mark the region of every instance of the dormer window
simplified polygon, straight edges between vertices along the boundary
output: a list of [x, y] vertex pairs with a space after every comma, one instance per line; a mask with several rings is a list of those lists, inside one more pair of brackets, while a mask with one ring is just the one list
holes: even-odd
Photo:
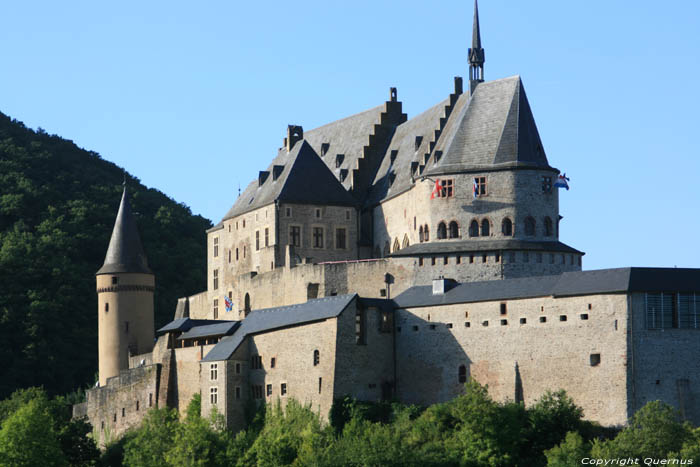
[[423, 138], [423, 136], [416, 136], [415, 138], [414, 149], [417, 151], [419, 148], [422, 142]]
[[337, 154], [336, 157], [336, 168], [340, 168], [344, 160], [344, 154]]
[[284, 166], [282, 165], [274, 165], [273, 168], [273, 181], [275, 181], [279, 178], [282, 173], [284, 169]]
[[325, 156], [327, 154], [330, 144], [331, 143], [326, 142], [321, 144], [321, 157]]
[[393, 163], [396, 159], [398, 152], [398, 150], [391, 150], [390, 155], [390, 162]]

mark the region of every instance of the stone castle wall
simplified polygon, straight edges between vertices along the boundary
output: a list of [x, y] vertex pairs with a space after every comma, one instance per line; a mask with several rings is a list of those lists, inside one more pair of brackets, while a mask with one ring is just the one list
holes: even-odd
[[[465, 364], [467, 376], [489, 386], [491, 396], [500, 401], [522, 399], [527, 404], [533, 403], [546, 391], [564, 389], [584, 411], [585, 417], [607, 425], [624, 424], [627, 419], [627, 299], [625, 294], [558, 298], [548, 297], [415, 308], [398, 311], [397, 320], [398, 387], [399, 399], [406, 403], [429, 404], [446, 401], [458, 395], [463, 390], [463, 383], [459, 381], [459, 367]], [[600, 356], [600, 364], [595, 364], [595, 354]], [[501, 303], [505, 304], [505, 314], [501, 314]]]

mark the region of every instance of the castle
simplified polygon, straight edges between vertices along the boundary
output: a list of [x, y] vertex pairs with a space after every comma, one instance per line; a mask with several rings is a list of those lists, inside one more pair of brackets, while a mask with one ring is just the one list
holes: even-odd
[[475, 5], [467, 90], [459, 76], [444, 101], [408, 120], [394, 87], [387, 101], [377, 107], [309, 131], [291, 124], [275, 158], [241, 194], [221, 221], [208, 231], [208, 290], [178, 301], [173, 321], [154, 332], [153, 311], [154, 277], [147, 264], [125, 188], [104, 264], [97, 273], [99, 340], [99, 386], [87, 391], [87, 402], [74, 407], [74, 415], [88, 417], [102, 443], [139, 423], [149, 407], [174, 407], [182, 411], [195, 393], [201, 393], [203, 416], [216, 409], [234, 431], [245, 427], [245, 406], [295, 398], [327, 416], [334, 399], [348, 394], [362, 400], [396, 399], [405, 403], [430, 404], [456, 397], [469, 377], [487, 385], [492, 398], [531, 403], [548, 390], [565, 389], [589, 418], [607, 425], [620, 425], [649, 400], [661, 399], [678, 407], [684, 417], [700, 423], [700, 369], [696, 360], [700, 347], [700, 271], [696, 269], [629, 268], [582, 271], [582, 252], [559, 241], [558, 170], [549, 164], [520, 77], [484, 81], [484, 57]]

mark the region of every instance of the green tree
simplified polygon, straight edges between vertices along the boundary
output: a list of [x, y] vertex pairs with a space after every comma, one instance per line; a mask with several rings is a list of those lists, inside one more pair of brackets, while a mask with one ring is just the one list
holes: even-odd
[[172, 447], [179, 424], [177, 410], [168, 408], [151, 409], [144, 418], [142, 424], [133, 434], [131, 438], [124, 446], [124, 465], [138, 467], [160, 467], [166, 464], [166, 454]]
[[546, 458], [548, 467], [579, 467], [582, 463], [582, 459], [589, 457], [591, 448], [590, 443], [584, 441], [580, 434], [576, 432], [569, 432], [562, 443], [544, 452]]
[[600, 442], [594, 442], [591, 453], [591, 457], [604, 458], [623, 457], [664, 459], [669, 453], [681, 451], [685, 443], [694, 438], [692, 428], [688, 423], [680, 421], [678, 412], [672, 407], [660, 401], [653, 401], [648, 403], [635, 413], [628, 426], [621, 431], [614, 439]]
[[8, 467], [67, 466], [68, 463], [61, 449], [58, 438], [53, 428], [53, 420], [46, 402], [35, 398], [19, 408], [4, 421], [0, 435], [0, 457], [3, 465]]

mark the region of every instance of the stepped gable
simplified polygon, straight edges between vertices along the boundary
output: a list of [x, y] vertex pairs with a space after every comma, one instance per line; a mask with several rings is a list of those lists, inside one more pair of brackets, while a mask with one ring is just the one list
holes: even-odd
[[435, 149], [441, 151], [445, 155], [425, 172], [430, 175], [499, 168], [525, 167], [550, 168], [536, 126], [520, 77], [515, 76], [488, 82], [480, 83], [466, 105], [461, 109], [453, 127], [438, 143]]
[[146, 258], [125, 188], [124, 188], [118, 212], [103, 266], [97, 271], [96, 275], [120, 273], [137, 273], [152, 274]]
[[358, 200], [364, 200], [395, 128], [407, 119], [406, 114], [402, 113], [402, 103], [396, 99], [396, 90], [392, 87], [389, 101], [379, 106], [306, 132], [304, 137], [346, 189], [352, 192]]
[[[430, 108], [417, 116], [410, 119], [397, 127], [375, 177], [368, 201], [369, 205], [375, 204], [386, 198], [399, 194], [411, 188], [412, 162], [422, 163], [423, 154], [429, 151], [430, 138], [434, 134], [434, 130], [439, 127], [439, 120], [444, 114], [444, 107], [449, 101], [445, 100]], [[421, 139], [416, 149], [416, 137]]]
[[413, 185], [415, 179], [419, 179], [425, 171], [442, 153], [436, 154], [451, 126], [454, 126], [455, 117], [468, 100], [468, 96], [462, 92], [462, 77], [455, 77], [455, 90], [448, 98], [397, 127], [374, 180], [371, 192], [366, 202], [369, 207], [398, 195], [410, 189]]
[[301, 140], [296, 143], [290, 152], [280, 148], [278, 155], [271, 163], [266, 171], [260, 172], [259, 178], [250, 183], [221, 221], [226, 220], [272, 203], [276, 200], [304, 204], [353, 206], [357, 204], [355, 200], [344, 188], [333, 175], [306, 140]]

